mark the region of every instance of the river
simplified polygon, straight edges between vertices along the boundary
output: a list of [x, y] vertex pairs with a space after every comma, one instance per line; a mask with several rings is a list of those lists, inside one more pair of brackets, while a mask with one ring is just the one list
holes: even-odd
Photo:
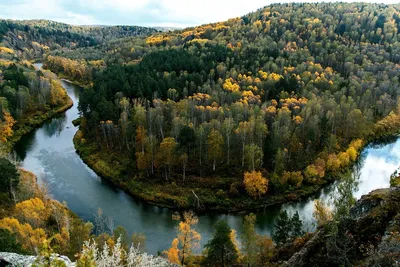
[[[121, 225], [127, 229], [129, 233], [140, 232], [146, 235], [146, 248], [149, 253], [155, 254], [168, 248], [176, 234], [176, 222], [172, 220], [172, 210], [147, 204], [142, 201], [134, 199], [108, 182], [98, 177], [91, 169], [86, 166], [75, 151], [72, 139], [77, 129], [71, 122], [79, 116], [77, 108], [79, 97], [80, 88], [62, 79], [61, 83], [74, 103], [73, 107], [64, 113], [46, 122], [40, 127], [22, 138], [15, 146], [15, 151], [21, 161], [24, 168], [38, 175], [39, 182], [47, 185], [49, 193], [58, 201], [66, 201], [70, 209], [83, 219], [93, 221], [98, 208], [102, 209], [105, 216], [112, 217], [116, 226]], [[389, 187], [389, 178], [399, 165], [400, 159], [400, 139], [388, 144], [368, 147], [363, 150], [361, 158], [357, 168], [359, 172], [359, 188], [354, 193], [357, 198], [377, 188]], [[334, 191], [334, 185], [326, 187], [314, 196], [299, 202], [285, 204], [280, 207], [270, 208], [262, 212], [257, 213], [257, 229], [259, 233], [271, 235], [275, 218], [281, 209], [285, 209], [292, 215], [297, 209], [307, 229], [313, 229], [312, 218], [314, 199], [319, 198], [329, 200]], [[201, 245], [205, 244], [212, 235], [214, 223], [223, 218], [240, 234], [243, 219], [241, 215], [208, 213], [199, 217], [199, 222], [195, 229], [202, 235]], [[42, 67], [38, 63], [36, 67]]]

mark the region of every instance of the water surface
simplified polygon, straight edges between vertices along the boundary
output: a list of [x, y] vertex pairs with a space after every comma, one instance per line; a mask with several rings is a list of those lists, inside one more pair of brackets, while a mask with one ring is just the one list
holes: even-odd
[[[147, 236], [147, 251], [154, 254], [168, 248], [171, 242], [176, 235], [176, 222], [171, 219], [172, 215], [171, 210], [144, 203], [131, 197], [108, 182], [100, 178], [89, 168], [82, 161], [75, 151], [72, 140], [77, 129], [71, 122], [79, 116], [77, 106], [80, 88], [62, 80], [62, 85], [67, 91], [75, 105], [63, 114], [45, 123], [39, 128], [22, 138], [15, 146], [15, 151], [22, 161], [24, 168], [36, 174], [40, 183], [46, 183], [50, 194], [59, 201], [66, 201], [70, 209], [85, 220], [93, 221], [98, 208], [102, 209], [105, 216], [113, 217], [115, 225], [123, 225], [129, 233], [140, 232]], [[358, 198], [374, 189], [385, 187], [389, 187], [389, 177], [399, 165], [400, 159], [400, 139], [391, 143], [380, 146], [370, 146], [362, 151], [362, 157], [358, 165], [359, 186], [354, 195]], [[280, 207], [273, 207], [257, 214], [257, 230], [262, 233], [270, 235], [273, 230], [273, 222], [280, 209], [285, 209], [291, 214], [298, 211], [307, 228], [312, 229], [313, 199], [320, 198], [329, 200], [334, 190], [334, 184], [325, 188], [314, 196], [299, 202], [285, 204]], [[214, 223], [223, 218], [240, 233], [243, 219], [241, 215], [232, 215], [211, 213], [199, 216], [199, 223], [196, 228], [202, 237], [202, 246], [212, 235]]]

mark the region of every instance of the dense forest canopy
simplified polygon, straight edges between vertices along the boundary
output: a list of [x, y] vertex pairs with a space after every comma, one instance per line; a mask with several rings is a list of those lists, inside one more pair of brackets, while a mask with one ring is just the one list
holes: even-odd
[[[162, 178], [167, 181], [185, 183], [185, 177], [231, 177], [230, 182], [219, 187], [221, 196], [233, 197], [244, 188], [252, 197], [257, 198], [269, 192], [283, 192], [306, 185], [321, 184], [356, 160], [358, 152], [366, 140], [379, 133], [374, 124], [397, 108], [399, 88], [399, 71], [398, 32], [400, 20], [399, 6], [358, 3], [299, 4], [274, 4], [242, 17], [222, 22], [166, 33], [157, 33], [148, 37], [134, 37], [111, 41], [94, 48], [82, 48], [65, 52], [55, 51], [47, 56], [46, 64], [49, 68], [68, 75], [74, 79], [94, 83], [82, 94], [79, 106], [83, 116], [84, 141], [97, 144], [98, 149], [124, 154], [127, 158], [121, 175], [136, 179]], [[398, 117], [390, 116], [380, 124], [392, 123]]]
[[[326, 183], [340, 178], [332, 209], [320, 200], [316, 201], [313, 215], [319, 228], [316, 233], [305, 234], [299, 214], [282, 211], [277, 217], [272, 238], [256, 233], [254, 214], [245, 215], [239, 244], [235, 231], [224, 221], [216, 222], [214, 235], [205, 246], [202, 255], [196, 255], [193, 250], [198, 247], [202, 236], [194, 229], [199, 220], [192, 211], [173, 214], [173, 219], [178, 221], [177, 236], [163, 254], [173, 264], [192, 266], [231, 265], [265, 266], [269, 264], [352, 265], [368, 258], [367, 265], [388, 265], [398, 259], [398, 188], [378, 190], [363, 198], [355, 207], [354, 189], [357, 185], [356, 177], [348, 169], [356, 162], [362, 148], [370, 141], [398, 133], [400, 125], [399, 79], [400, 57], [399, 49], [400, 5], [353, 3], [299, 3], [270, 5], [247, 15], [227, 21], [167, 32], [137, 26], [75, 26], [44, 20], [20, 21], [0, 20], [0, 147], [9, 142], [23, 126], [40, 122], [72, 104], [56, 76], [48, 70], [36, 70], [29, 60], [43, 57], [45, 67], [84, 86], [79, 101], [80, 118], [73, 122], [81, 126], [74, 139], [75, 147], [85, 162], [96, 171], [133, 194], [153, 203], [182, 209], [249, 210], [309, 195]], [[142, 254], [146, 237], [137, 232], [132, 235], [132, 249], [128, 252], [127, 230], [117, 226], [99, 210], [92, 225], [76, 218], [64, 205], [50, 199], [45, 189], [39, 188], [34, 175], [16, 168], [11, 161], [0, 158], [0, 206], [7, 206], [9, 210], [0, 209], [0, 240], [6, 240], [0, 246], [22, 253], [35, 253], [40, 246], [39, 254], [49, 261], [53, 251], [71, 256], [78, 255], [78, 266], [118, 266], [124, 264], [141, 266], [138, 260], [167, 267], [165, 260]], [[397, 171], [390, 179], [393, 187], [399, 182]]]
[[46, 20], [0, 20], [0, 41], [4, 45], [17, 51], [21, 51], [24, 58], [40, 58], [42, 54], [51, 50], [93, 46], [115, 39], [132, 36], [141, 35], [149, 35], [158, 31], [152, 28], [133, 26], [75, 26], [57, 22]]

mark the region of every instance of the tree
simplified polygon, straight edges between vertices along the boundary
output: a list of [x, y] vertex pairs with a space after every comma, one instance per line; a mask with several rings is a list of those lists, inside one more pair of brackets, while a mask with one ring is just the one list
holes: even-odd
[[243, 227], [242, 242], [245, 254], [245, 259], [248, 265], [249, 266], [254, 265], [256, 260], [255, 254], [256, 256], [257, 240], [257, 234], [255, 228], [256, 219], [256, 215], [252, 213], [249, 213], [251, 214], [245, 216], [244, 219]]
[[256, 252], [255, 262], [257, 266], [267, 266], [267, 264], [273, 256], [274, 254], [275, 249], [275, 245], [272, 239], [267, 236], [261, 235], [257, 235], [256, 238], [256, 243], [255, 250], [256, 248], [255, 254]]
[[174, 138], [170, 137], [168, 137], [163, 139], [163, 140], [160, 144], [160, 148], [157, 157], [157, 162], [159, 167], [164, 166], [166, 179], [167, 181], [171, 173], [171, 167], [176, 164], [176, 155], [175, 155], [177, 144]]
[[234, 123], [233, 118], [229, 117], [224, 120], [222, 127], [225, 135], [227, 150], [227, 163], [229, 166], [230, 162], [230, 157], [231, 141], [234, 125]]
[[247, 165], [248, 170], [253, 171], [260, 168], [262, 164], [263, 158], [263, 153], [262, 148], [255, 144], [250, 144], [252, 145], [246, 145], [245, 148], [245, 157]]
[[85, 241], [89, 240], [91, 232], [92, 232], [93, 228], [93, 224], [89, 222], [85, 223], [83, 223], [79, 220], [72, 220], [72, 222], [70, 226], [70, 247], [71, 251], [77, 253], [82, 250], [82, 249], [84, 245]]
[[20, 218], [20, 221], [29, 223], [31, 225], [36, 228], [40, 227], [44, 227], [45, 222], [46, 222], [50, 215], [50, 210], [47, 209], [47, 208], [41, 199], [37, 198], [33, 198], [16, 204], [15, 209], [17, 215], [18, 213], [18, 218]]
[[179, 252], [180, 252], [178, 248], [179, 241], [178, 238], [175, 238], [172, 242], [171, 247], [166, 251], [164, 251], [164, 253], [167, 257], [170, 262], [172, 263], [179, 264], [181, 263], [179, 259]]
[[302, 228], [303, 227], [303, 223], [299, 216], [299, 214], [297, 210], [294, 215], [292, 217], [290, 221], [291, 230], [290, 233], [290, 238], [293, 239], [304, 235], [304, 232]]
[[146, 153], [145, 149], [147, 145], [148, 138], [147, 137], [147, 133], [146, 129], [142, 126], [139, 126], [136, 130], [136, 150], [137, 152], [135, 153], [137, 166], [139, 170], [144, 170], [148, 169], [149, 165], [149, 157], [148, 153]]
[[[4, 142], [3, 143], [7, 142], [7, 139], [12, 136], [13, 132], [12, 128], [13, 126], [16, 122], [13, 118], [10, 113], [3, 109], [2, 112], [3, 118], [3, 122], [0, 115], [0, 142]], [[1, 109], [1, 105], [0, 107]]]
[[127, 231], [124, 227], [119, 225], [119, 226], [116, 227], [113, 232], [114, 242], [117, 242], [119, 238], [122, 247], [125, 249], [128, 249], [128, 236]]
[[190, 154], [191, 147], [192, 147], [195, 145], [196, 141], [196, 135], [195, 130], [191, 127], [187, 125], [185, 125], [180, 129], [179, 134], [178, 141], [180, 145], [189, 156]]
[[145, 234], [141, 233], [133, 233], [131, 238], [132, 242], [132, 246], [136, 248], [143, 253], [146, 249], [146, 238]]
[[333, 202], [334, 206], [333, 213], [333, 218], [337, 221], [341, 220], [349, 214], [351, 207], [355, 204], [356, 200], [354, 196], [353, 192], [355, 192], [358, 186], [358, 183], [355, 175], [348, 171], [342, 175], [340, 184], [338, 183]]
[[179, 160], [181, 163], [183, 173], [182, 177], [183, 175], [182, 181], [185, 182], [186, 175], [186, 171], [188, 162], [188, 154], [184, 153], [181, 156], [180, 154]]
[[328, 206], [321, 200], [315, 200], [314, 203], [314, 209], [313, 216], [316, 220], [317, 221], [317, 225], [320, 226], [324, 225], [328, 222], [332, 220], [332, 212]]
[[[190, 211], [183, 213], [183, 220], [179, 222], [179, 224], [177, 228], [178, 232], [178, 236], [177, 237], [179, 242], [180, 248], [179, 253], [181, 260], [181, 264], [184, 265], [186, 259], [192, 255], [192, 247], [198, 247], [200, 242], [201, 238], [200, 234], [195, 230], [192, 227], [198, 223], [198, 219], [194, 212]], [[180, 216], [176, 214], [172, 218], [176, 220], [180, 220]]]
[[170, 264], [164, 259], [160, 257], [156, 257], [148, 254], [140, 252], [139, 250], [132, 246], [129, 251], [125, 251], [121, 246], [118, 240], [112, 247], [105, 245], [101, 249], [96, 242], [92, 241], [86, 241], [84, 246], [82, 250], [79, 254], [79, 258], [76, 263], [77, 267], [111, 266], [120, 267], [120, 266], [135, 267], [146, 267], [150, 266], [155, 267], [162, 267], [175, 266], [174, 264]]
[[215, 227], [215, 231], [213, 237], [205, 246], [205, 251], [206, 255], [204, 260], [205, 266], [219, 266], [221, 267], [230, 266], [235, 263], [238, 257], [235, 247], [230, 237], [231, 229], [225, 221], [222, 220], [217, 223]]
[[253, 171], [251, 172], [245, 172], [244, 177], [244, 185], [247, 192], [250, 196], [254, 198], [258, 198], [265, 194], [266, 193], [268, 189], [268, 185], [269, 181], [265, 178], [263, 177], [261, 172]]
[[246, 142], [252, 132], [252, 126], [250, 122], [244, 121], [245, 122], [240, 122], [238, 127], [235, 131], [235, 133], [239, 136], [241, 141], [242, 141], [242, 167], [244, 167], [245, 159], [245, 148]]
[[22, 245], [22, 248], [26, 251], [33, 253], [39, 248], [42, 241], [46, 238], [46, 234], [44, 229], [40, 228], [33, 229], [31, 225], [27, 223], [21, 223], [16, 219], [7, 217], [0, 220], [0, 228], [5, 229], [14, 234], [16, 238], [18, 243]]
[[236, 230], [232, 229], [231, 228], [230, 237], [230, 238], [235, 248], [236, 252], [238, 256], [238, 259], [242, 257], [241, 256], [239, 245], [237, 238], [237, 234]]
[[281, 211], [275, 221], [275, 231], [273, 235], [273, 240], [278, 244], [283, 244], [289, 240], [290, 239], [294, 239], [297, 237], [301, 236], [305, 233], [302, 229], [303, 225], [298, 213], [297, 211], [291, 218], [286, 211], [286, 210], [283, 211]]
[[282, 211], [281, 211], [275, 221], [275, 230], [273, 236], [273, 240], [278, 244], [284, 244], [288, 239], [290, 235], [290, 231], [291, 229], [290, 224], [290, 220], [288, 214], [286, 210]]
[[216, 165], [217, 160], [221, 159], [223, 155], [223, 147], [224, 141], [222, 135], [216, 129], [212, 129], [208, 137], [208, 155], [209, 159], [213, 162], [213, 171], [215, 171]]
[[21, 244], [17, 242], [15, 234], [6, 229], [0, 229], [0, 251], [4, 252], [23, 253], [23, 250]]
[[9, 194], [10, 200], [12, 197], [12, 190], [16, 188], [19, 182], [19, 174], [17, 168], [8, 160], [4, 158], [0, 158], [0, 171], [1, 175], [0, 180], [0, 192]]

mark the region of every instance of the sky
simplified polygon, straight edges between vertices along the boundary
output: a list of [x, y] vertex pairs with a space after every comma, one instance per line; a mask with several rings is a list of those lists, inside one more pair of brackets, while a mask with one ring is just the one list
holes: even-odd
[[[214, 22], [222, 21], [232, 18], [244, 15], [274, 2], [289, 2], [291, 1], [265, 0], [151, 0], [0, 0], [0, 18], [11, 19], [45, 19], [77, 25], [130, 25], [151, 26], [178, 27], [180, 28]], [[383, 0], [379, 2], [392, 3], [400, 2], [400, 0]]]

